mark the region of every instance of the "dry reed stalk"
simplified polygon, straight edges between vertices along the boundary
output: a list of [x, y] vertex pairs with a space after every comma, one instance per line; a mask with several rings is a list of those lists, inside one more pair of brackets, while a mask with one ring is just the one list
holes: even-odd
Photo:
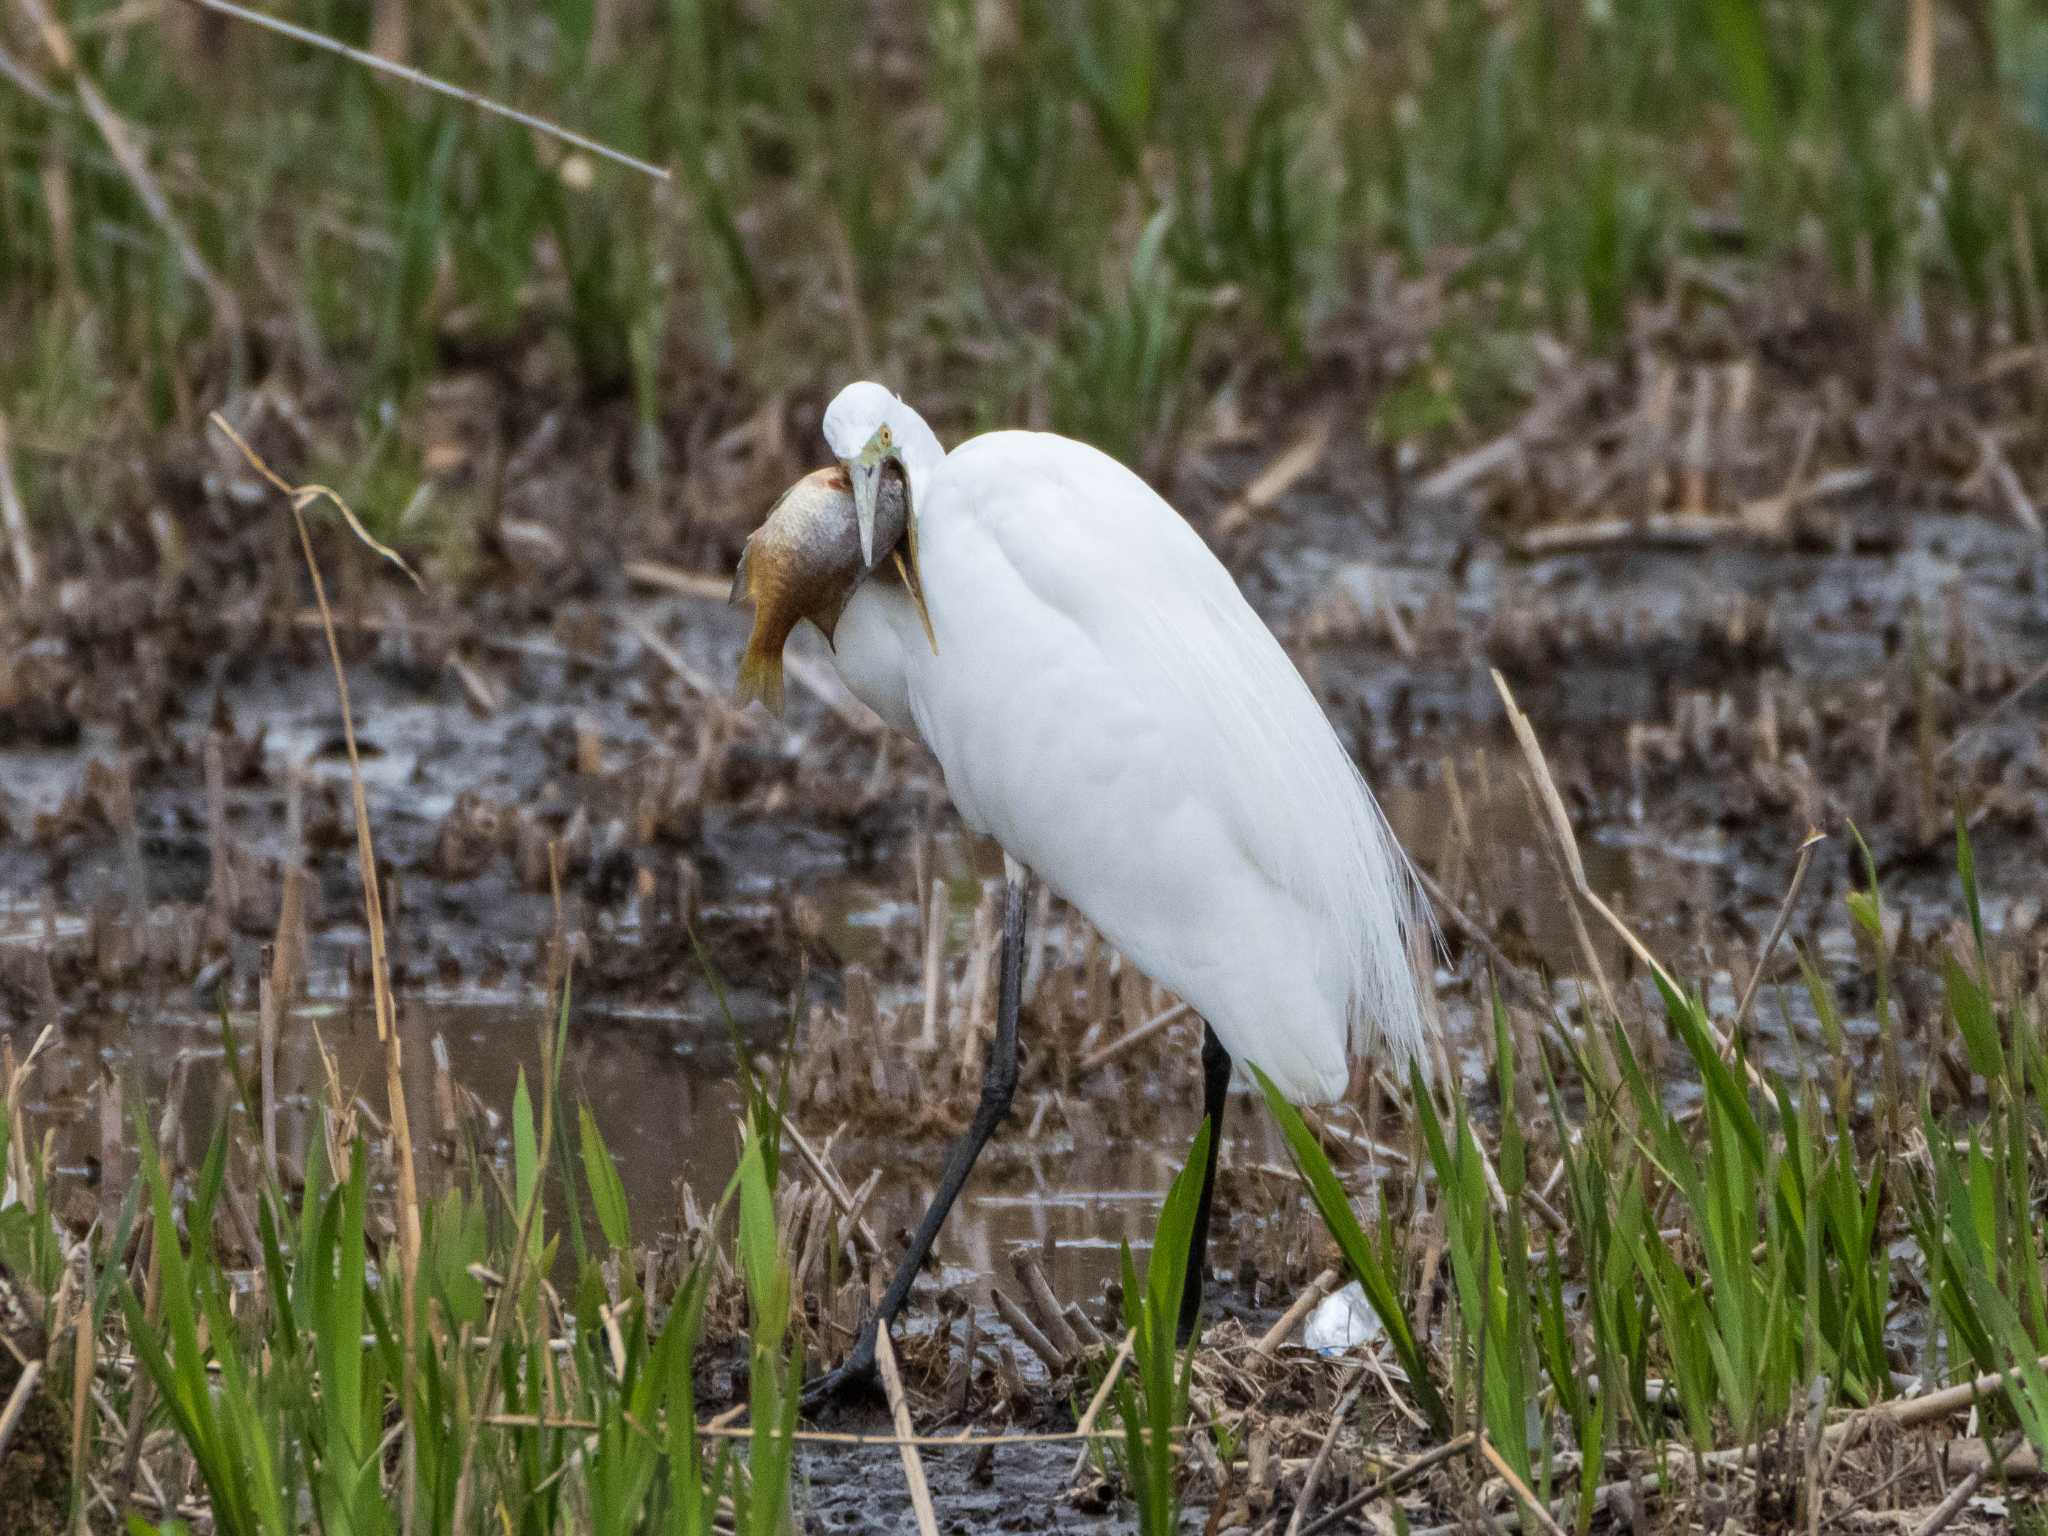
[[2000, 1453], [1970, 1471], [1960, 1479], [1928, 1517], [1913, 1529], [1911, 1536], [1936, 1536], [1954, 1521], [1975, 1496], [1998, 1462], [2018, 1448], [2026, 1437], [2022, 1430], [2009, 1437]]
[[887, 1327], [877, 1330], [877, 1361], [899, 1441], [899, 1451], [920, 1536], [937, 1536], [937, 1525], [920, 1453], [914, 1438], [914, 1429], [892, 1342]]
[[454, 674], [476, 712], [486, 718], [497, 713], [503, 706], [500, 689], [471, 664], [458, 655], [450, 654], [446, 660], [446, 666]]
[[874, 1168], [854, 1192], [845, 1219], [851, 1224], [865, 1227], [865, 1212], [878, 1190], [882, 1179], [882, 1169]]
[[[1611, 928], [1643, 966], [1654, 974], [1673, 995], [1684, 996], [1684, 989], [1637, 936], [1591, 885], [1564, 805], [1531, 724], [1517, 704], [1502, 673], [1493, 668], [1491, 675], [1530, 771], [1531, 791], [1547, 818], [1556, 856], [1562, 860], [1570, 886]], [[1733, 1041], [1706, 1019], [1701, 1020], [1721, 1057], [1733, 1061], [1736, 1056]], [[1768, 1089], [1759, 1069], [1744, 1056], [1743, 1062], [1753, 1086]], [[1608, 1006], [1618, 1019], [1619, 1014], [1609, 993]], [[1604, 995], [1606, 991], [1604, 976], [1599, 979]], [[1590, 939], [1583, 940], [1590, 955]], [[1576, 923], [1577, 907], [1571, 908]]]
[[935, 859], [935, 850], [929, 824], [919, 830], [912, 843], [911, 858], [911, 898], [917, 909], [918, 931], [921, 937], [930, 919], [929, 898]]
[[285, 805], [285, 836], [283, 858], [288, 872], [302, 868], [305, 860], [305, 801], [308, 770], [304, 758], [293, 758], [287, 766]]
[[1640, 412], [1641, 431], [1633, 447], [1647, 473], [1647, 493], [1641, 514], [1646, 518], [1655, 514], [1671, 500], [1671, 448], [1672, 424], [1677, 405], [1678, 375], [1676, 366], [1654, 361], [1643, 389], [1644, 397]]
[[[0, 47], [0, 79], [4, 79], [48, 112], [61, 115], [68, 114], [73, 110], [70, 104], [51, 91], [24, 65], [4, 49]], [[59, 241], [59, 266], [69, 270], [69, 239]]]
[[734, 714], [723, 693], [713, 682], [697, 669], [675, 648], [654, 631], [651, 625], [636, 616], [627, 616], [621, 620], [621, 626], [651, 656], [682, 683], [689, 691], [726, 712]]
[[1973, 1472], [1981, 1467], [1997, 1466], [2008, 1479], [2038, 1480], [2044, 1476], [2044, 1460], [2032, 1446], [2023, 1445], [2012, 1448], [1999, 1455], [1988, 1441], [1979, 1438], [1955, 1441], [1945, 1448], [1944, 1457], [1951, 1471]]
[[1185, 1002], [1176, 1002], [1133, 1029], [1086, 1055], [1075, 1068], [1077, 1076], [1084, 1075], [1101, 1067], [1125, 1052], [1157, 1034], [1191, 1011]]
[[268, 958], [269, 979], [281, 1009], [288, 1008], [299, 993], [299, 982], [306, 968], [307, 933], [304, 914], [307, 879], [305, 869], [296, 858], [288, 858], [282, 873], [279, 915]]
[[917, 1043], [921, 1052], [928, 1054], [935, 1052], [939, 1042], [939, 1022], [944, 1010], [945, 973], [944, 956], [950, 910], [944, 881], [935, 877], [931, 882], [926, 914], [924, 957], [924, 995], [922, 1028]]
[[1449, 814], [1444, 827], [1445, 851], [1438, 866], [1444, 871], [1444, 889], [1454, 894], [1459, 888], [1459, 877], [1465, 869], [1476, 842], [1459, 772], [1454, 759], [1445, 753], [1440, 762], [1440, 781], [1446, 792]]
[[27, 1128], [20, 1110], [21, 1094], [38, 1059], [55, 1039], [55, 1024], [47, 1024], [39, 1033], [26, 1056], [16, 1062], [12, 1036], [0, 1040], [0, 1069], [6, 1076], [5, 1096], [10, 1134], [8, 1149], [10, 1173], [18, 1201], [31, 1213], [36, 1209], [32, 1174], [33, 1164], [27, 1142]]
[[[412, 621], [396, 615], [348, 614], [334, 616], [338, 631], [450, 646], [463, 645], [516, 658], [556, 664], [573, 664], [609, 671], [617, 671], [608, 657], [555, 643], [473, 628], [467, 624], [435, 624]], [[317, 608], [293, 613], [287, 621], [295, 628], [317, 633], [325, 628]], [[377, 549], [388, 559], [396, 559], [381, 544]]]
[[1967, 728], [1956, 736], [1937, 756], [1936, 762], [1945, 761], [1967, 743], [1973, 740], [2024, 695], [2048, 680], [2048, 663], [2044, 663], [2032, 671]]
[[1022, 996], [1036, 1001], [1048, 967], [1047, 957], [1054, 945], [1051, 924], [1053, 896], [1050, 887], [1038, 881], [1033, 894], [1033, 907], [1027, 929], [1026, 955], [1020, 992]]
[[[964, 1020], [966, 1030], [971, 1035], [978, 1033], [983, 1019], [991, 1017], [990, 998], [992, 986], [997, 974], [997, 909], [1001, 899], [1001, 886], [993, 886], [985, 891], [974, 912], [969, 962], [969, 1000]], [[981, 1063], [977, 1060], [974, 1065], [978, 1074]]]
[[645, 560], [624, 562], [620, 570], [627, 580], [685, 596], [722, 604], [729, 601], [732, 581], [729, 576], [695, 572], [660, 562]]
[[449, 1052], [444, 1036], [437, 1033], [432, 1037], [430, 1048], [434, 1069], [434, 1094], [437, 1130], [453, 1146], [460, 1129], [456, 1101], [455, 1087]]
[[1091, 926], [1089, 933], [1085, 970], [1086, 994], [1087, 1039], [1100, 1042], [1107, 1033], [1111, 1022], [1111, 988], [1113, 956], [1109, 947]]
[[1065, 1374], [1067, 1363], [1026, 1311], [1000, 1287], [991, 1287], [991, 1294], [995, 1307], [1005, 1323], [1024, 1345], [1040, 1358], [1051, 1376], [1055, 1379]]
[[1426, 871], [1417, 868], [1416, 875], [1433, 904], [1485, 955], [1496, 976], [1506, 981], [1511, 989], [1544, 1020], [1547, 1029], [1569, 1051], [1573, 1044], [1571, 1031], [1546, 989], [1506, 955], [1483, 926], [1459, 907], [1444, 886]]
[[1006, 1342], [999, 1342], [996, 1349], [996, 1368], [1004, 1399], [1013, 1404], [1027, 1400], [1028, 1393], [1014, 1354]]
[[79, 1265], [84, 1296], [75, 1323], [72, 1383], [72, 1414], [70, 1444], [70, 1465], [77, 1469], [85, 1465], [87, 1425], [96, 1356], [96, 1341], [92, 1289], [95, 1271], [89, 1260]]
[[1934, 0], [1910, 0], [1908, 11], [1908, 26], [1903, 66], [1903, 88], [1906, 99], [1914, 112], [1924, 116], [1932, 107], [1934, 92], [1935, 51], [1935, 23]]
[[103, 1199], [118, 1202], [127, 1189], [124, 1093], [120, 1079], [102, 1062], [98, 1067], [97, 1117], [99, 1134]]
[[1076, 1301], [1063, 1304], [1062, 1315], [1068, 1326], [1075, 1334], [1083, 1350], [1092, 1353], [1108, 1347], [1108, 1339], [1088, 1316]]
[[1533, 411], [1517, 426], [1442, 466], [1420, 482], [1416, 488], [1417, 497], [1427, 500], [1446, 499], [1457, 495], [1472, 486], [1519, 463], [1523, 457], [1523, 441], [1534, 415]]
[[791, 1196], [777, 1202], [776, 1219], [776, 1246], [784, 1254], [795, 1254], [798, 1249], [798, 1237], [819, 1191], [814, 1187], [796, 1188]]
[[1342, 1283], [1342, 1273], [1333, 1267], [1319, 1273], [1257, 1342], [1253, 1352], [1256, 1357], [1270, 1359], [1291, 1333], [1315, 1307], [1338, 1289]]
[[[1879, 1405], [1829, 1427], [1825, 1436], [1829, 1441], [1837, 1441], [1862, 1427], [1865, 1421], [1886, 1423], [1897, 1429], [1917, 1428], [1970, 1407], [1980, 1399], [2003, 1391], [2008, 1384], [2019, 1380], [2024, 1367], [2016, 1366], [2004, 1372], [1981, 1375], [1969, 1381]], [[2048, 1355], [2036, 1362], [2041, 1369], [2048, 1370]]]
[[207, 941], [224, 947], [231, 937], [235, 897], [227, 824], [224, 748], [220, 731], [208, 731], [203, 750], [203, 772], [210, 869], [206, 908]]
[[278, 1179], [277, 1096], [276, 1067], [280, 1005], [277, 990], [271, 975], [259, 976], [258, 1012], [259, 1094], [263, 1164], [268, 1177], [274, 1185]]
[[1032, 1313], [1056, 1351], [1069, 1362], [1077, 1360], [1081, 1352], [1081, 1341], [1069, 1323], [1032, 1251], [1021, 1249], [1011, 1255], [1011, 1268], [1023, 1287]]
[[1239, 532], [1268, 511], [1302, 479], [1316, 470], [1326, 457], [1335, 422], [1334, 413], [1326, 411], [1314, 418], [1294, 440], [1266, 465], [1217, 518], [1215, 532], [1225, 537]]
[[[1125, 1335], [1077, 1424], [1077, 1436], [1088, 1437], [1093, 1435], [1094, 1427], [1108, 1400], [1122, 1371], [1128, 1363], [1135, 1346], [1135, 1330], [1128, 1330]], [[1069, 1482], [1078, 1477], [1086, 1464], [1087, 1446], [1085, 1440], [1069, 1473]]]
[[184, 273], [205, 293], [218, 331], [227, 339], [235, 357], [235, 373], [241, 374], [242, 320], [239, 304], [230, 288], [212, 271], [158, 183], [126, 121], [112, 107], [81, 63], [71, 36], [44, 0], [18, 0], [61, 74], [67, 78], [75, 96], [149, 216], [174, 246]]
[[875, 997], [871, 973], [863, 965], [849, 964], [842, 973], [846, 1035], [865, 1057], [867, 1081], [877, 1100], [886, 1103], [890, 1099], [887, 1063], [889, 1057], [880, 1014]]
[[1418, 1455], [1328, 1511], [1301, 1532], [1298, 1536], [1319, 1536], [1371, 1502], [1406, 1485], [1417, 1477], [1467, 1450], [1477, 1439], [1476, 1433], [1468, 1430], [1440, 1445]]
[[1718, 513], [1685, 511], [1547, 525], [1517, 534], [1512, 541], [1515, 552], [1531, 559], [1619, 547], [1686, 550], [1749, 540], [1782, 541], [1783, 528], [1749, 520], [1737, 520]]
[[1809, 867], [1815, 849], [1826, 840], [1826, 833], [1811, 828], [1799, 848], [1795, 869], [1772, 926], [1761, 948], [1751, 975], [1740, 999], [1730, 1031], [1731, 1038], [1740, 1038], [1772, 956], [1786, 928]]
[[125, 758], [117, 758], [109, 765], [104, 792], [104, 808], [109, 819], [115, 826], [120, 849], [120, 861], [123, 873], [123, 915], [131, 944], [140, 935], [147, 921], [149, 888], [135, 803], [132, 766]]
[[1330, 1424], [1306, 1473], [1301, 1491], [1286, 1529], [1286, 1536], [1299, 1536], [1316, 1492], [1323, 1472], [1348, 1413], [1366, 1383], [1364, 1371], [1354, 1371], [1352, 1381], [1340, 1395], [1332, 1411]]
[[[1539, 839], [1539, 850], [1566, 891], [1565, 908], [1580, 955], [1592, 977], [1609, 1016], [1617, 1021], [1624, 1018], [1579, 904], [1569, 899], [1570, 893], [1580, 890], [1586, 876], [1574, 836], [1568, 848], [1550, 839]], [[1551, 797], [1556, 797], [1555, 785], [1549, 781], [1547, 763], [1542, 766], [1543, 783], [1538, 783], [1533, 776], [1523, 781], [1539, 826], [1550, 825], [1554, 836], [1557, 824], [1549, 819], [1544, 788]], [[1557, 798], [1557, 813], [1563, 815], [1562, 800]]]
[[0, 412], [0, 525], [4, 527], [14, 565], [20, 597], [25, 602], [33, 596], [38, 582], [38, 565], [10, 454], [8, 426], [5, 414]]
[[0, 1456], [4, 1456], [11, 1438], [44, 1370], [43, 1361], [32, 1358], [25, 1363], [4, 1407], [0, 1407]]
[[1980, 456], [1977, 468], [1963, 484], [1963, 493], [1973, 495], [1994, 491], [2016, 522], [2038, 538], [2044, 534], [2044, 527], [2039, 513], [2005, 454], [1995, 432], [1977, 428], [1966, 419], [1957, 418], [1962, 431], [1975, 436], [1978, 441]]
[[[378, 1040], [384, 1048], [388, 1113], [397, 1155], [404, 1319], [404, 1401], [411, 1401], [417, 1353], [417, 1290], [421, 1243], [419, 1190], [388, 959], [381, 892], [346, 675], [324, 583], [312, 545], [305, 509], [323, 498], [338, 509], [351, 530], [372, 549], [407, 573], [418, 586], [419, 578], [397, 553], [372, 538], [339, 495], [322, 485], [293, 486], [271, 469], [218, 411], [209, 418], [262, 478], [287, 498], [323, 625], [335, 682], [349, 770], [359, 870], [370, 947], [371, 983]], [[402, 1429], [407, 1482], [414, 1466], [409, 1427]], [[473, 1436], [463, 1460], [466, 1474], [473, 1445]], [[407, 1499], [408, 1527], [413, 1503]], [[459, 1484], [458, 1503], [467, 1483]]]
[[1548, 1536], [1565, 1536], [1550, 1512], [1488, 1439], [1482, 1433], [1477, 1442], [1479, 1452], [1502, 1478], [1514, 1495], [1531, 1514]]
[[873, 1255], [882, 1252], [879, 1242], [861, 1214], [860, 1209], [836, 1172], [791, 1120], [785, 1117], [781, 1121], [781, 1128], [818, 1180], [824, 1192], [848, 1224], [849, 1237], [856, 1238]]

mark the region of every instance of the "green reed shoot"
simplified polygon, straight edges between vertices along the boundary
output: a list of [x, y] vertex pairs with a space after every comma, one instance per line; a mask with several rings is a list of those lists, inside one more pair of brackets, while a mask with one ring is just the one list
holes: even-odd
[[[1299, 1112], [1255, 1065], [1250, 1067], [1324, 1222], [1382, 1324], [1433, 1433], [1448, 1436], [1452, 1419], [1438, 1388], [1434, 1363], [1425, 1351], [1402, 1304], [1396, 1278], [1398, 1259], [1387, 1240], [1377, 1244], [1368, 1240], [1327, 1157]], [[1383, 1225], [1382, 1239], [1392, 1238]]]
[[1177, 1344], [1177, 1330], [1188, 1276], [1196, 1211], [1213, 1128], [1205, 1118], [1162, 1207], [1141, 1284], [1127, 1241], [1122, 1248], [1125, 1323], [1134, 1335], [1130, 1371], [1118, 1380], [1117, 1393], [1130, 1485], [1144, 1536], [1171, 1536], [1178, 1530], [1179, 1506], [1176, 1437], [1186, 1423], [1194, 1347]]
[[734, 1485], [742, 1529], [751, 1536], [781, 1536], [786, 1523], [795, 1449], [793, 1434], [801, 1392], [802, 1342], [791, 1332], [794, 1304], [792, 1276], [777, 1233], [765, 1139], [779, 1135], [779, 1119], [747, 1117], [739, 1173], [739, 1257], [750, 1303], [750, 1405], [753, 1430], [746, 1483]]
[[1534, 1312], [1521, 1196], [1525, 1180], [1523, 1151], [1515, 1104], [1513, 1057], [1505, 1013], [1496, 996], [1494, 1015], [1497, 1043], [1496, 1064], [1502, 1116], [1499, 1179], [1508, 1204], [1504, 1223], [1496, 1224], [1483, 1151], [1460, 1101], [1448, 1135], [1418, 1069], [1410, 1076], [1413, 1099], [1442, 1198], [1452, 1269], [1464, 1323], [1474, 1336], [1477, 1357], [1473, 1360], [1481, 1420], [1490, 1441], [1526, 1481], [1531, 1481], [1529, 1406], [1534, 1396]]

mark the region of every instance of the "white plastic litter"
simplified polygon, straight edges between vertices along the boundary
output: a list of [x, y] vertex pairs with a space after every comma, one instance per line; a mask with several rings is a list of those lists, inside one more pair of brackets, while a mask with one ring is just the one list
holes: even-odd
[[1367, 1300], [1361, 1286], [1354, 1281], [1330, 1295], [1317, 1306], [1304, 1324], [1302, 1337], [1304, 1345], [1326, 1356], [1341, 1354], [1380, 1337], [1384, 1331], [1383, 1325]]

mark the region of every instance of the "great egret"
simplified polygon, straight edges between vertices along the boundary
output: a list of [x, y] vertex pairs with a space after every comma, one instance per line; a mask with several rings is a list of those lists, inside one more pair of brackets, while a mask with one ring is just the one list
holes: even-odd
[[[1055, 435], [1001, 430], [945, 451], [923, 417], [880, 384], [848, 385], [825, 412], [823, 433], [846, 478], [799, 482], [812, 498], [835, 490], [859, 537], [796, 537], [774, 517], [748, 548], [757, 604], [756, 641], [747, 658], [756, 678], [799, 617], [820, 623], [846, 686], [895, 729], [921, 739], [937, 759], [962, 820], [998, 841], [1007, 858], [997, 1028], [973, 1122], [951, 1152], [936, 1193], [886, 1294], [845, 1364], [818, 1385], [826, 1392], [873, 1376], [876, 1329], [892, 1324], [980, 1150], [1008, 1111], [1015, 1086], [1026, 881], [1034, 874], [1082, 913], [1131, 962], [1203, 1016], [1204, 1109], [1212, 1127], [1180, 1329], [1188, 1337], [1198, 1316], [1221, 1123], [1234, 1058], [1256, 1063], [1292, 1100], [1324, 1103], [1345, 1093], [1352, 1056], [1380, 1043], [1405, 1060], [1423, 1049], [1434, 1015], [1417, 975], [1430, 923], [1412, 874], [1370, 792], [1296, 668], [1199, 535], [1140, 478], [1098, 450]], [[898, 473], [908, 506], [894, 506]]]

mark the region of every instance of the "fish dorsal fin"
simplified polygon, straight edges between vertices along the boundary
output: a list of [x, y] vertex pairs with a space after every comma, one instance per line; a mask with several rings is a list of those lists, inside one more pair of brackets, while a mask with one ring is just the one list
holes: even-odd
[[743, 548], [736, 567], [728, 599], [729, 604], [736, 605], [750, 596], [749, 580], [752, 558], [754, 552], [755, 536], [750, 534]]

